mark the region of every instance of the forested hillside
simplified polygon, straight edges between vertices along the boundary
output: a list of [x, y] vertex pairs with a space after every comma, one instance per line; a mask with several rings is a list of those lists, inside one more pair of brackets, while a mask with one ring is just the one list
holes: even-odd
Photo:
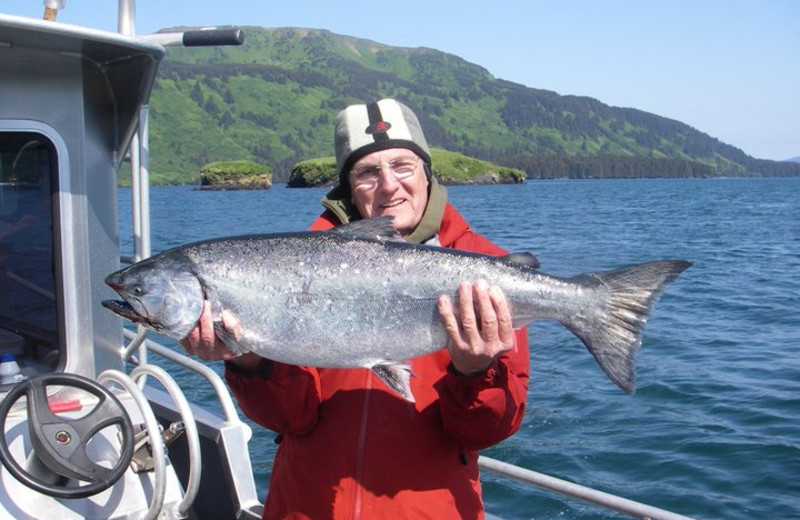
[[155, 182], [198, 182], [200, 168], [210, 161], [251, 160], [273, 167], [278, 183], [287, 179], [293, 164], [301, 160], [332, 155], [332, 122], [337, 112], [348, 104], [393, 96], [411, 106], [419, 116], [431, 145], [525, 170], [531, 178], [583, 177], [800, 175], [800, 164], [759, 160], [685, 124], [635, 109], [610, 107], [593, 98], [562, 95], [494, 78], [489, 72], [456, 56], [425, 48], [399, 48], [320, 30], [290, 28], [274, 29], [247, 27], [244, 46], [215, 48], [168, 48], [151, 101], [151, 168]]

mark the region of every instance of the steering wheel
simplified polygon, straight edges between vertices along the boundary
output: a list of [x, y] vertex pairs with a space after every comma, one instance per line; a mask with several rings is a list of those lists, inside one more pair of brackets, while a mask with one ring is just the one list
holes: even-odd
[[[12, 388], [0, 404], [0, 461], [17, 480], [30, 488], [50, 496], [60, 498], [84, 498], [105, 490], [121, 478], [131, 462], [134, 450], [134, 435], [131, 420], [121, 403], [106, 387], [85, 377], [72, 374], [59, 373], [39, 375], [19, 383]], [[29, 435], [33, 452], [47, 468], [58, 475], [90, 483], [82, 486], [71, 486], [50, 484], [32, 475], [24, 469], [11, 454], [5, 434], [6, 421], [13, 404], [23, 396], [27, 397]], [[46, 388], [50, 385], [59, 385], [83, 390], [98, 398], [98, 404], [84, 416], [74, 419], [56, 415], [49, 407]], [[101, 466], [87, 456], [86, 449], [92, 438], [103, 429], [114, 425], [118, 426], [122, 433], [120, 456], [112, 468]]]

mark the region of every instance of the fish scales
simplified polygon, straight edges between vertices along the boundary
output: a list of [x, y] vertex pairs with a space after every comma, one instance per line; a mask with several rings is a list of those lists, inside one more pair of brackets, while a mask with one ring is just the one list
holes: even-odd
[[[328, 366], [363, 366], [380, 359], [406, 359], [443, 347], [446, 343], [446, 334], [438, 317], [437, 299], [440, 294], [449, 293], [455, 297], [455, 290], [460, 280], [479, 278], [491, 279], [509, 291], [514, 289], [510, 283], [500, 283], [502, 277], [511, 280], [512, 270], [496, 263], [449, 255], [433, 271], [431, 255], [442, 256], [423, 249], [398, 247], [392, 242], [360, 241], [331, 235], [311, 244], [305, 237], [286, 237], [277, 241], [252, 239], [217, 252], [220, 243], [186, 249], [185, 254], [197, 267], [198, 274], [206, 280], [220, 303], [245, 323], [263, 322], [265, 326], [245, 328], [240, 344], [246, 349], [255, 350], [260, 346], [265, 357], [286, 362]], [[287, 352], [286, 342], [295, 342], [298, 348]], [[203, 262], [209, 258], [226, 258], [224, 262]], [[258, 262], [249, 260], [256, 251]]]
[[183, 339], [196, 324], [205, 298], [211, 303], [216, 320], [224, 309], [236, 317], [241, 326], [241, 335], [235, 339], [220, 331], [220, 336], [235, 352], [254, 352], [266, 358], [293, 364], [324, 367], [362, 367], [372, 369], [394, 390], [410, 401], [407, 360], [445, 347], [447, 336], [438, 314], [437, 299], [443, 293], [455, 298], [459, 282], [483, 279], [502, 288], [511, 303], [515, 328], [538, 319], [555, 319], [580, 338], [612, 381], [627, 391], [633, 391], [635, 374], [633, 363], [648, 316], [664, 286], [672, 281], [691, 264], [682, 260], [667, 260], [630, 266], [614, 271], [582, 274], [568, 279], [545, 274], [513, 258], [498, 258], [472, 253], [411, 244], [395, 239], [388, 219], [371, 219], [329, 231], [246, 236], [212, 240], [175, 248], [110, 275], [105, 281], [123, 297], [123, 301], [106, 301], [103, 305], [125, 318], [145, 325], [175, 339]]

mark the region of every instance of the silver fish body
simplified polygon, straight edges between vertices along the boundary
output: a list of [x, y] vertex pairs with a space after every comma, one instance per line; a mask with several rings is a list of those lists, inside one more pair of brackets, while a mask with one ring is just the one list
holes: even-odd
[[679, 259], [634, 265], [615, 271], [583, 274], [569, 279], [548, 275], [516, 260], [412, 244], [385, 238], [394, 234], [387, 219], [371, 219], [328, 231], [247, 236], [203, 241], [169, 250], [107, 276], [106, 282], [126, 300], [103, 302], [106, 307], [124, 317], [176, 339], [184, 338], [197, 323], [204, 298], [209, 300], [217, 318], [224, 309], [232, 313], [241, 324], [241, 334], [236, 340], [224, 334], [220, 335], [234, 351], [256, 353], [269, 359], [291, 364], [324, 367], [363, 367], [373, 369], [393, 390], [413, 401], [408, 385], [408, 367], [405, 360], [444, 348], [448, 340], [438, 314], [437, 298], [448, 293], [455, 299], [459, 282], [483, 279], [502, 288], [511, 303], [515, 328], [538, 319], [552, 319], [561, 323], [581, 339], [613, 382], [628, 392], [634, 391], [634, 357], [641, 343], [643, 328], [661, 290], [691, 264]]

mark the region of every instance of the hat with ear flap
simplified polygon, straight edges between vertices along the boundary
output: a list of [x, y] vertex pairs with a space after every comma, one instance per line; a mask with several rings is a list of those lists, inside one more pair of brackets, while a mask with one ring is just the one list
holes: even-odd
[[[362, 157], [370, 153], [391, 148], [406, 148], [418, 154], [429, 167], [431, 163], [430, 151], [418, 119], [412, 110], [405, 105], [393, 99], [383, 99], [374, 103], [351, 105], [340, 112], [335, 121], [335, 133], [334, 140], [337, 166], [340, 184], [347, 184], [349, 171], [353, 164]], [[431, 170], [427, 166], [426, 173]]]

